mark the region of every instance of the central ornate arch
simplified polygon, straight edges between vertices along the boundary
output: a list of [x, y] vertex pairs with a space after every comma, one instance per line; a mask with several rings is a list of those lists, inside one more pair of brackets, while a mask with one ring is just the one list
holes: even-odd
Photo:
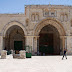
[[60, 23], [57, 19], [53, 18], [47, 18], [43, 20], [38, 23], [34, 28], [34, 35], [38, 36], [40, 32], [43, 27], [50, 24], [51, 25], [55, 27], [58, 31], [60, 35], [61, 36], [65, 36], [66, 34], [61, 22]]

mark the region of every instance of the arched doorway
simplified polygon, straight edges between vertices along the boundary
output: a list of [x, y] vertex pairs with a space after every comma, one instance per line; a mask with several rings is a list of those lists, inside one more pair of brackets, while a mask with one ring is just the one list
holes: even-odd
[[58, 31], [54, 26], [50, 25], [46, 25], [46, 26], [42, 28], [39, 34], [40, 38], [39, 36], [39, 54], [40, 52], [42, 56], [45, 52], [45, 55], [60, 55], [60, 36]]
[[19, 53], [20, 50], [24, 50], [25, 48], [24, 49], [25, 44], [25, 40], [24, 35], [25, 37], [23, 29], [17, 25], [14, 25], [10, 27], [6, 32], [4, 39], [4, 46], [6, 47], [3, 47], [7, 50], [10, 50], [11, 49], [16, 51], [16, 53]]
[[[34, 35], [36, 36], [34, 40], [35, 44], [34, 49], [35, 49], [35, 53], [36, 51], [38, 55], [40, 51], [41, 53], [42, 56], [43, 54], [44, 53], [46, 52], [46, 55], [57, 55], [62, 54], [63, 49], [65, 45], [65, 41], [64, 37], [66, 34], [61, 22], [60, 23], [57, 19], [53, 18], [47, 18], [43, 20], [38, 23], [34, 28]], [[47, 47], [48, 50], [47, 51], [45, 47]], [[44, 49], [39, 48], [41, 47]], [[45, 49], [45, 52], [44, 51]]]

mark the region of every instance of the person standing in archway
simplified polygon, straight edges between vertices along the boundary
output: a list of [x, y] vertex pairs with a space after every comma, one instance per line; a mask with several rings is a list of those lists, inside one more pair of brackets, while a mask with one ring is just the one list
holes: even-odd
[[67, 57], [66, 55], [67, 49], [64, 48], [64, 50], [62, 59], [63, 61], [64, 55], [67, 60]]

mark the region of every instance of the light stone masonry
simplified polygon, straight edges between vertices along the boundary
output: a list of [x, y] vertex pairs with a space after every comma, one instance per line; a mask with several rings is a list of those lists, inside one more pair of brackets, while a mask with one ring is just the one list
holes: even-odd
[[[66, 54], [71, 54], [72, 56], [72, 45], [71, 47], [72, 41], [72, 33], [71, 35], [72, 31], [72, 6], [56, 5], [26, 5], [25, 8], [25, 13], [23, 14], [17, 13], [19, 14], [0, 14], [0, 53], [1, 55], [1, 50], [5, 49], [5, 47], [8, 49], [12, 49], [14, 50], [15, 48], [14, 43], [15, 45], [15, 41], [21, 41], [23, 42], [23, 46], [22, 44], [23, 48], [27, 45], [32, 46], [32, 54], [34, 54], [38, 52], [38, 49], [40, 45], [39, 46], [37, 37], [38, 35], [40, 40], [40, 33], [45, 26], [49, 25], [53, 26], [49, 29], [53, 28], [51, 29], [55, 29], [52, 31], [49, 30], [49, 34], [50, 33], [54, 31], [54, 35], [55, 33], [57, 37], [58, 34], [59, 38], [62, 37], [60, 42], [60, 39], [59, 42], [54, 43], [56, 42], [54, 41], [53, 45], [54, 49], [55, 47], [58, 48], [59, 46], [59, 49], [56, 49], [58, 50], [61, 48], [62, 51], [60, 52], [62, 55], [63, 50], [63, 49], [65, 46], [65, 44], [68, 50], [68, 53]], [[18, 35], [20, 39], [16, 38], [18, 37], [15, 38], [16, 35]], [[65, 42], [65, 37], [67, 37], [67, 41], [66, 39], [67, 42]], [[59, 43], [58, 47], [55, 45], [58, 43]], [[58, 37], [57, 40], [55, 37], [56, 41], [57, 41], [58, 41]], [[58, 52], [56, 51], [53, 53]]]
[[1, 59], [6, 59], [7, 51], [6, 50], [2, 50], [1, 53]]

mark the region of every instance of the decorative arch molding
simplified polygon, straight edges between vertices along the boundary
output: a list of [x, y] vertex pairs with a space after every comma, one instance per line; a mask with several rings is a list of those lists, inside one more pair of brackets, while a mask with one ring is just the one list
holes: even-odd
[[34, 35], [37, 35], [38, 36], [42, 28], [47, 25], [51, 25], [55, 27], [58, 31], [60, 35], [61, 36], [65, 36], [66, 34], [61, 22], [60, 23], [57, 19], [53, 18], [48, 18], [44, 19], [41, 21], [36, 25], [35, 24], [34, 31]]
[[3, 27], [2, 32], [2, 34], [5, 38], [5, 35], [8, 29], [13, 26], [16, 25], [20, 27], [21, 27], [24, 32], [25, 35], [27, 35], [27, 30], [23, 24], [21, 22], [17, 21], [11, 21], [9, 22]]

